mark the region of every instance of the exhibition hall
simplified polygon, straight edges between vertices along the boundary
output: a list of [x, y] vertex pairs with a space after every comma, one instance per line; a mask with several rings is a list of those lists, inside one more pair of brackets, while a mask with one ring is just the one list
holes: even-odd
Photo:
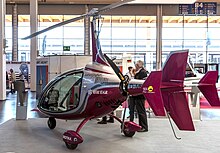
[[0, 153], [61, 153], [65, 152], [88, 153], [144, 153], [148, 152], [177, 153], [218, 153], [220, 146], [220, 98], [220, 42], [220, 0], [115, 0], [0, 0], [0, 47], [2, 51], [0, 55], [0, 136]]

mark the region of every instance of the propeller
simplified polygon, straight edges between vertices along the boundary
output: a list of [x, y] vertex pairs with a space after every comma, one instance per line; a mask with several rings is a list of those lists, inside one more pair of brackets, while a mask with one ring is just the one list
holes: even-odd
[[24, 40], [32, 38], [37, 36], [38, 35], [48, 31], [64, 25], [68, 24], [72, 22], [74, 22], [86, 17], [94, 16], [98, 16], [98, 14], [99, 14], [106, 11], [110, 10], [123, 5], [129, 2], [133, 1], [135, 0], [120, 0], [120, 1], [106, 6], [99, 9], [98, 8], [94, 8], [90, 10], [87, 14], [83, 14], [75, 18], [70, 19], [59, 23], [51, 26], [40, 31], [34, 33], [26, 37], [22, 38], [22, 40]]
[[[114, 71], [121, 81], [119, 87], [119, 88], [121, 91], [123, 96], [126, 96], [126, 100], [127, 100], [129, 93], [128, 94], [128, 89], [129, 77], [127, 75], [123, 75], [119, 69], [113, 61], [114, 60], [111, 60], [105, 53], [104, 56], [107, 61]], [[126, 108], [125, 106], [123, 117], [122, 119], [121, 132], [123, 132], [125, 128], [125, 120]]]
[[124, 76], [114, 62], [105, 54], [104, 55], [104, 56], [107, 61], [114, 71], [115, 73], [121, 81], [120, 84], [120, 86], [119, 87], [122, 93], [122, 95], [127, 96], [128, 94], [128, 87], [129, 77], [126, 75]]

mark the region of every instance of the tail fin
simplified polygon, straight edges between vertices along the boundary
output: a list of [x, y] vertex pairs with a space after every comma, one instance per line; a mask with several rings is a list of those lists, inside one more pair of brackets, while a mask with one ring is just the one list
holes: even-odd
[[199, 82], [199, 83], [198, 87], [207, 100], [210, 104], [212, 106], [220, 106], [220, 103], [216, 87], [216, 83], [218, 78], [218, 72], [216, 71], [208, 71]]
[[147, 100], [153, 111], [156, 116], [165, 116], [164, 106], [163, 103], [160, 88], [162, 76], [162, 72], [160, 71], [153, 71], [155, 72], [151, 72], [142, 86], [143, 92], [143, 94]]
[[163, 72], [162, 77], [162, 82], [164, 83], [166, 82], [170, 84], [170, 83], [174, 84], [178, 84], [182, 86], [183, 86], [183, 82], [185, 77], [185, 73], [187, 62], [188, 54], [188, 50], [185, 50], [181, 51], [177, 51], [171, 52], [164, 65], [162, 71]]
[[99, 40], [96, 35], [94, 24], [95, 23], [91, 22], [91, 26], [92, 40], [92, 61], [95, 62], [105, 65], [108, 65], [102, 53], [101, 48], [99, 42]]
[[186, 50], [184, 51], [179, 51], [171, 52], [171, 53], [165, 64], [163, 68], [162, 81], [162, 85], [161, 89], [163, 101], [166, 111], [168, 112], [175, 123], [180, 130], [188, 130], [195, 131], [194, 127], [188, 104], [187, 98], [186, 97], [186, 93], [184, 92], [183, 85], [185, 74], [186, 67], [187, 63], [188, 51]]

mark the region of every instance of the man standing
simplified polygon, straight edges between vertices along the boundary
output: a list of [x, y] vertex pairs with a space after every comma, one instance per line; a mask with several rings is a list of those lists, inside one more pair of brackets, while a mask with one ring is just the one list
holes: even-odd
[[[131, 96], [130, 99], [129, 103], [130, 115], [130, 121], [133, 121], [134, 119], [134, 113], [135, 105], [137, 110], [139, 121], [139, 125], [143, 128], [137, 132], [147, 132], [148, 130], [148, 125], [146, 112], [145, 105], [145, 97], [143, 95], [139, 95], [137, 96]], [[148, 72], [144, 69], [143, 65], [144, 65], [143, 61], [139, 60], [135, 65], [136, 71], [134, 78], [135, 79], [146, 79]]]
[[11, 86], [11, 92], [12, 94], [15, 93], [14, 86], [15, 80], [16, 82], [16, 77], [15, 73], [13, 69], [10, 69], [11, 77], [10, 76]]

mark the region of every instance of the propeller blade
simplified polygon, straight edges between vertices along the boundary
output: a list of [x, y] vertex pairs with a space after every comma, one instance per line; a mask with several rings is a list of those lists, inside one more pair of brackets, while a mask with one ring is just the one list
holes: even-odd
[[86, 14], [84, 14], [78, 17], [67, 20], [63, 22], [61, 22], [52, 26], [49, 27], [40, 31], [34, 33], [24, 38], [21, 39], [24, 40], [32, 38], [38, 35], [53, 29], [67, 24], [73, 22], [77, 21], [85, 17], [86, 16], [88, 15]]
[[109, 64], [112, 68], [121, 81], [124, 81], [125, 79], [125, 78], [119, 69], [113, 61], [105, 54], [104, 55], [104, 56], [108, 62]]

